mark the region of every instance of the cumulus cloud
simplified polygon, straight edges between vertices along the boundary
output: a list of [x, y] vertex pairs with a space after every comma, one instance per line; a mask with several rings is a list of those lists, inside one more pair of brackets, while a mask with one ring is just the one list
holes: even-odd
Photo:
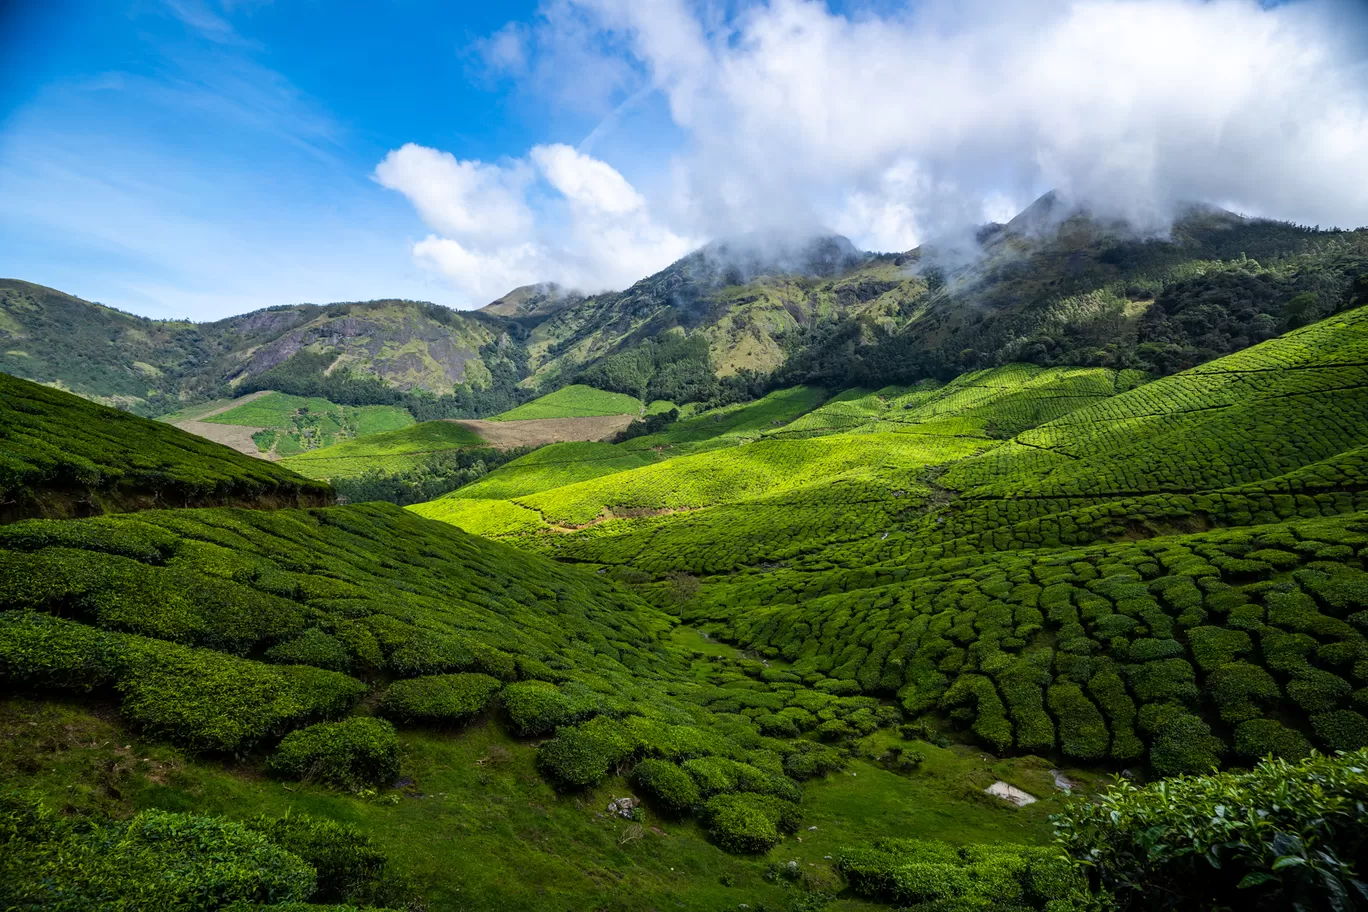
[[377, 182], [406, 196], [434, 233], [413, 245], [414, 257], [421, 265], [447, 278], [473, 305], [483, 304], [520, 285], [549, 281], [586, 292], [620, 288], [686, 254], [698, 241], [679, 236], [653, 219], [643, 196], [611, 165], [562, 144], [536, 146], [524, 158], [495, 164], [459, 160], [449, 153], [410, 144], [389, 153], [374, 171]]
[[[926, 0], [839, 13], [820, 0], [757, 0], [723, 5], [694, 0], [546, 0], [534, 21], [507, 26], [482, 46], [491, 65], [552, 105], [574, 104], [586, 111], [612, 112], [580, 147], [542, 145], [514, 164], [481, 165], [422, 149], [438, 176], [403, 180], [377, 172], [382, 182], [406, 193], [439, 236], [460, 246], [439, 259], [436, 241], [423, 248], [444, 272], [577, 280], [588, 288], [620, 285], [660, 265], [688, 238], [719, 238], [750, 232], [840, 230], [866, 249], [899, 250], [991, 220], [1004, 221], [1047, 189], [1143, 229], [1163, 230], [1183, 202], [1210, 202], [1248, 214], [1351, 227], [1368, 223], [1368, 18], [1361, 0]], [[655, 92], [683, 140], [666, 160], [633, 163], [634, 174], [654, 173], [649, 203], [610, 163], [583, 154], [609, 131], [631, 131], [635, 100]], [[470, 200], [492, 201], [490, 227], [497, 246], [471, 227], [487, 208]]]
[[579, 0], [547, 7], [538, 44], [553, 49], [561, 15], [574, 10], [564, 41], [581, 41], [588, 20], [617, 54], [641, 67], [668, 100], [671, 115], [690, 140], [673, 167], [683, 205], [672, 214], [686, 229], [711, 235], [795, 223], [838, 226], [867, 247], [902, 247], [942, 229], [1021, 206], [1050, 187], [1103, 211], [1156, 227], [1182, 202], [1201, 199], [1257, 214], [1350, 226], [1368, 222], [1368, 48], [1361, 5], [1351, 0], [1301, 0], [1276, 6], [1245, 0], [929, 0], [881, 13], [845, 17], [817, 0], [770, 0], [721, 19], [683, 0]]

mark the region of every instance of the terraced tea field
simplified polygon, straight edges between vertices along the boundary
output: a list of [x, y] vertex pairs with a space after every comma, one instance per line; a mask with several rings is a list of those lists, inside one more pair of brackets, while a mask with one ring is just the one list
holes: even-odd
[[[633, 396], [605, 391], [582, 385], [570, 385], [495, 416], [493, 421], [507, 421], [625, 415], [637, 416], [644, 412], [644, 404]], [[652, 403], [656, 410], [668, 410], [670, 403]]]
[[241, 397], [230, 406], [178, 421], [177, 426], [194, 433], [215, 434], [214, 428], [206, 429], [204, 425], [221, 426], [224, 433], [235, 436], [226, 441], [245, 451], [245, 437], [249, 435], [259, 453], [269, 458], [283, 458], [326, 447], [350, 439], [396, 430], [414, 424], [414, 419], [406, 409], [390, 406], [341, 406], [322, 398], [293, 396], [281, 393], [269, 392]]
[[290, 468], [310, 478], [330, 479], [359, 476], [368, 472], [397, 473], [414, 471], [427, 464], [433, 455], [470, 447], [478, 447], [488, 445], [481, 437], [459, 422], [431, 421], [366, 436], [298, 454], [282, 461]]
[[703, 452], [581, 480], [542, 472], [534, 485], [502, 487], [498, 471], [481, 482], [491, 499], [482, 514], [475, 496], [451, 518], [533, 550], [632, 578], [656, 604], [784, 665], [807, 684], [896, 699], [907, 715], [941, 719], [996, 753], [1056, 754], [1084, 763], [1147, 763], [1153, 774], [1200, 773], [1212, 765], [1368, 744], [1367, 657], [1368, 527], [1364, 455], [1368, 447], [1368, 312], [1357, 310], [1151, 384], [1123, 371], [1013, 367], [969, 374], [948, 384], [843, 393], [751, 438], [708, 440], [693, 418], [686, 443]]

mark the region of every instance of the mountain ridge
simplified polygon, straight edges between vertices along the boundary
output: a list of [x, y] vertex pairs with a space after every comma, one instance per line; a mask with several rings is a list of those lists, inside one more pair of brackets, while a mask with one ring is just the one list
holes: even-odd
[[450, 397], [441, 417], [480, 417], [577, 381], [642, 398], [717, 403], [746, 399], [775, 386], [809, 381], [835, 387], [907, 382], [1024, 360], [1044, 366], [1078, 363], [1165, 373], [1250, 345], [1292, 325], [1328, 315], [1368, 293], [1368, 231], [1323, 231], [1200, 207], [1189, 207], [1164, 237], [1124, 230], [1047, 194], [1008, 223], [980, 228], [967, 253], [942, 240], [898, 254], [862, 253], [840, 235], [802, 239], [747, 236], [711, 243], [624, 290], [584, 297], [549, 283], [521, 287], [473, 312], [428, 303], [396, 300], [277, 306], [207, 323], [150, 320], [19, 280], [0, 280], [0, 370], [147, 414], [160, 414], [197, 401], [296, 383], [289, 393], [335, 395], [348, 404], [373, 404], [390, 397]]

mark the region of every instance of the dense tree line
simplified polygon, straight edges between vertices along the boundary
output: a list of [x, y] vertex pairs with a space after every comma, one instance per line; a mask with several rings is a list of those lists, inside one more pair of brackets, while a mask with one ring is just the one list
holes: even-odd
[[485, 448], [460, 450], [435, 454], [420, 468], [405, 472], [391, 473], [373, 470], [354, 477], [343, 477], [332, 480], [333, 487], [342, 501], [348, 503], [383, 501], [403, 506], [429, 501], [469, 484], [508, 462], [530, 452], [533, 447], [504, 450]]
[[438, 395], [422, 389], [404, 390], [392, 387], [379, 377], [362, 375], [346, 370], [325, 371], [338, 357], [334, 352], [301, 351], [281, 364], [250, 378], [231, 393], [237, 395], [264, 390], [273, 390], [299, 396], [318, 396], [344, 406], [389, 405], [408, 409], [418, 421], [452, 418], [479, 418], [503, 412], [533, 398], [535, 394], [517, 385], [526, 376], [527, 352], [520, 343], [509, 341], [502, 345], [496, 342], [481, 347], [480, 353], [493, 378], [487, 387], [476, 387], [469, 383], [456, 386], [452, 393]]

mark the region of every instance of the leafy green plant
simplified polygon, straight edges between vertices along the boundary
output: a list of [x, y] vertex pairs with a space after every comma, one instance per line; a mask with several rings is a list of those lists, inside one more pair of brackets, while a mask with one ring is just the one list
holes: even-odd
[[378, 708], [380, 713], [398, 722], [436, 724], [460, 724], [481, 713], [501, 687], [501, 682], [487, 675], [479, 674], [452, 674], [427, 676], [397, 681], [391, 685], [382, 698]]
[[1359, 818], [1368, 793], [1368, 754], [1360, 751], [1335, 757], [1314, 757], [1298, 762], [1266, 759], [1250, 771], [1171, 779], [1144, 787], [1121, 781], [1095, 800], [1074, 802], [1054, 818], [1057, 842], [1125, 909], [1291, 908], [1348, 910], [1362, 907], [1367, 892], [1357, 867], [1365, 849], [1365, 834]]
[[270, 760], [271, 771], [282, 777], [322, 782], [354, 790], [367, 786], [386, 785], [395, 781], [399, 773], [399, 742], [393, 726], [385, 720], [365, 717], [354, 717], [337, 722], [317, 724], [291, 732], [282, 740]]

